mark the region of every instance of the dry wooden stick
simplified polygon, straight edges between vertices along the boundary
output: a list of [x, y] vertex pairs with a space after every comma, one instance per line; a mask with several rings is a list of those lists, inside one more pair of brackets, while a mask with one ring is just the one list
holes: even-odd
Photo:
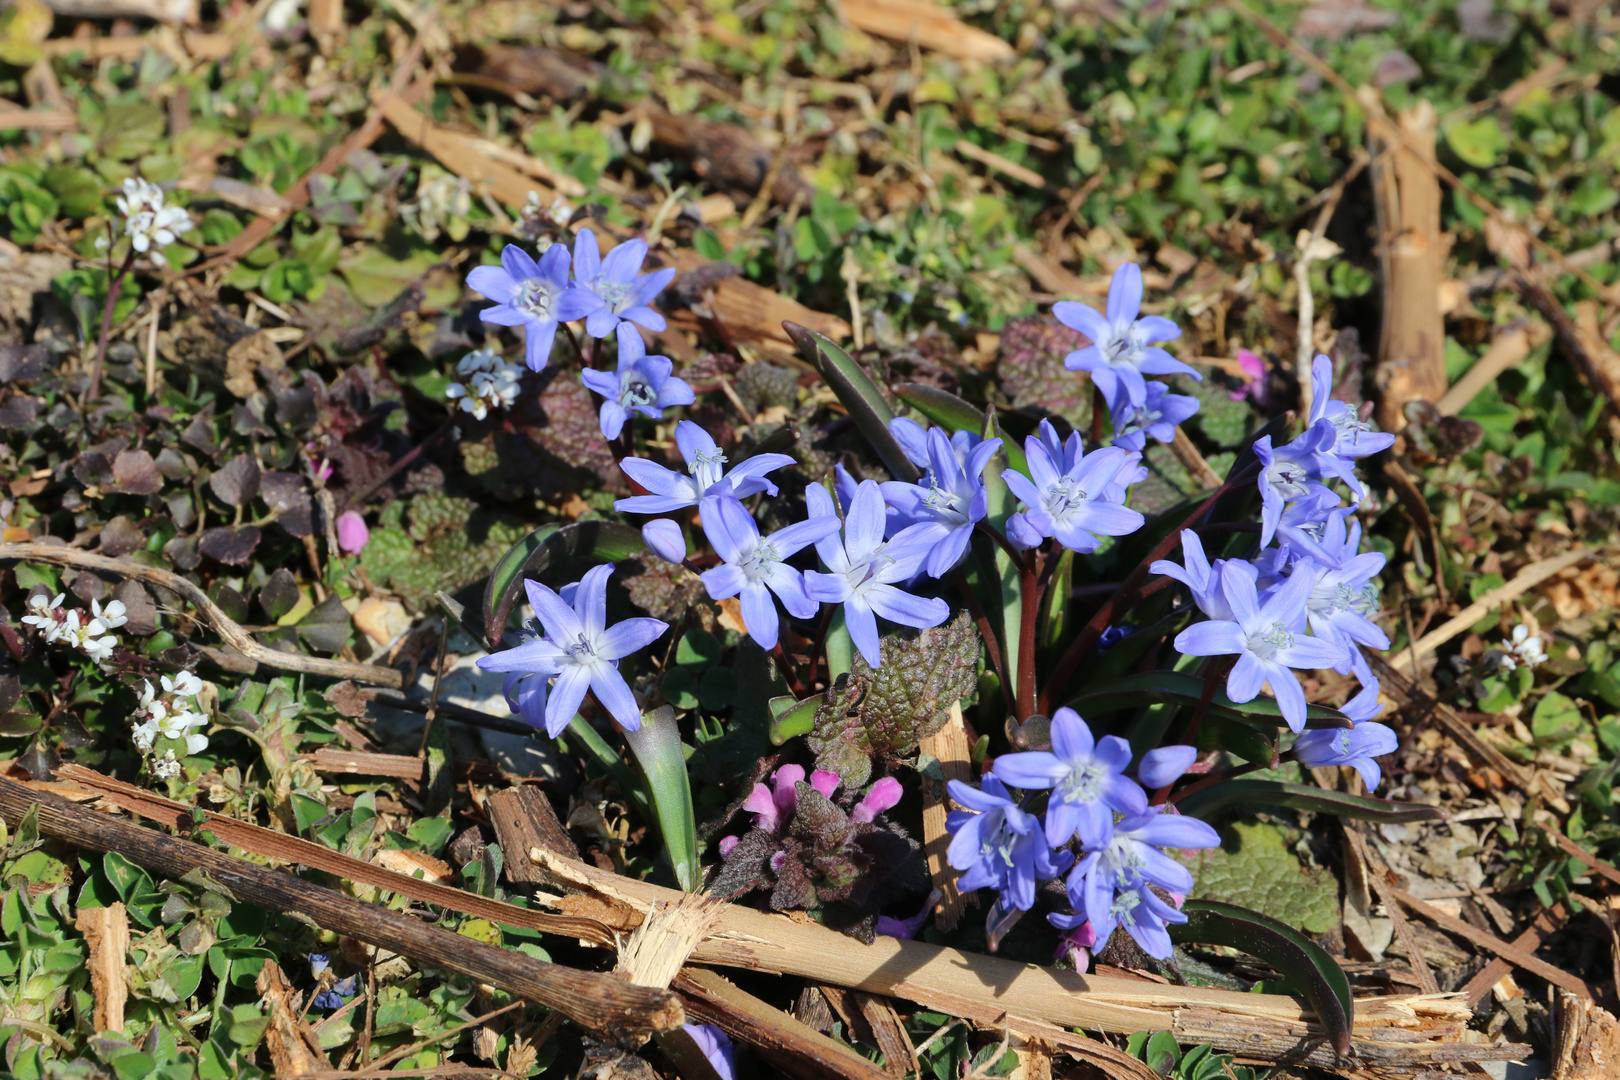
[[[867, 946], [821, 925], [734, 905], [726, 908], [714, 934], [693, 951], [692, 962], [792, 975], [911, 1001], [958, 1016], [993, 1018], [1013, 1016], [1044, 1025], [1121, 1033], [1170, 1029], [1183, 1041], [1205, 1042], [1247, 1054], [1261, 1048], [1295, 1060], [1333, 1065], [1335, 1058], [1324, 1033], [1297, 999], [1288, 996], [1245, 994], [1195, 987], [1174, 987], [1133, 979], [1085, 975], [882, 936]], [[1366, 1062], [1381, 1064], [1425, 1064], [1451, 1060], [1485, 1060], [1526, 1051], [1455, 1042], [1470, 1013], [1452, 995], [1372, 998], [1358, 1002], [1353, 1046]], [[528, 856], [555, 886], [586, 893], [633, 912], [647, 912], [653, 903], [679, 897], [676, 891], [625, 877], [536, 848]], [[537, 893], [539, 901], [561, 907], [562, 898]]]
[[1562, 305], [1545, 284], [1521, 271], [1514, 278], [1515, 288], [1529, 305], [1535, 308], [1551, 326], [1560, 348], [1576, 363], [1592, 389], [1608, 398], [1611, 403], [1620, 405], [1620, 358], [1600, 333], [1592, 327], [1579, 324], [1564, 311]]
[[1438, 984], [1419, 948], [1404, 914], [1394, 900], [1391, 887], [1385, 879], [1386, 869], [1381, 860], [1374, 859], [1356, 822], [1346, 822], [1344, 833], [1357, 857], [1366, 869], [1367, 880], [1383, 905], [1393, 925], [1394, 931], [1407, 954], [1407, 959], [1415, 974], [1421, 991], [1426, 994], [1438, 993]]
[[[1528, 928], [1511, 942], [1515, 949], [1532, 952], [1564, 923], [1566, 915], [1564, 905], [1560, 902], [1539, 913]], [[1511, 973], [1512, 964], [1500, 957], [1495, 957], [1460, 990], [1470, 1009], [1475, 1008], [1500, 980]]]
[[950, 780], [970, 781], [972, 772], [969, 746], [960, 704], [953, 701], [948, 721], [939, 731], [921, 739], [918, 751], [937, 759], [942, 776], [940, 782], [924, 777], [922, 825], [925, 855], [933, 885], [941, 896], [935, 907], [935, 924], [943, 931], [953, 931], [960, 920], [966, 901], [955, 886], [957, 872], [949, 866], [946, 855], [951, 838], [946, 826], [948, 812], [946, 786]]
[[1604, 878], [1616, 884], [1620, 884], [1620, 870], [1588, 853], [1555, 827], [1545, 822], [1538, 822], [1538, 827], [1544, 832], [1567, 854], [1577, 859]]
[[1512, 580], [1489, 592], [1438, 627], [1417, 640], [1409, 649], [1400, 650], [1389, 663], [1406, 674], [1413, 674], [1414, 664], [1424, 656], [1466, 631], [1482, 618], [1500, 606], [1513, 600], [1564, 570], [1596, 554], [1592, 551], [1581, 549], [1538, 561], [1520, 571]]
[[788, 1072], [811, 1077], [842, 1077], [848, 1080], [892, 1080], [887, 1072], [852, 1050], [731, 984], [717, 973], [700, 968], [687, 967], [677, 977], [673, 985], [682, 994], [690, 1014], [699, 1021], [718, 1025], [730, 1036], [757, 1047], [768, 1060]]
[[1424, 714], [1431, 713], [1455, 740], [1478, 761], [1493, 768], [1518, 787], [1528, 788], [1533, 775], [1522, 766], [1508, 758], [1498, 749], [1485, 741], [1449, 706], [1424, 694], [1399, 670], [1377, 653], [1371, 653], [1368, 660], [1380, 679], [1383, 689], [1404, 706], [1418, 705], [1419, 709], [1417, 716], [1403, 709], [1403, 718], [1408, 725], [1415, 724]]
[[1523, 361], [1551, 332], [1542, 320], [1531, 319], [1504, 331], [1494, 338], [1486, 351], [1446, 392], [1435, 405], [1442, 415], [1456, 415], [1488, 385], [1493, 382], [1503, 373]]
[[1593, 994], [1584, 981], [1538, 958], [1531, 953], [1436, 908], [1421, 899], [1391, 886], [1389, 891], [1396, 900], [1427, 920], [1480, 946], [1492, 950], [1502, 959], [1537, 975], [1588, 1000], [1593, 1000]]
[[130, 861], [175, 880], [199, 870], [228, 890], [234, 899], [270, 910], [303, 916], [317, 925], [417, 961], [494, 985], [530, 1001], [553, 1008], [591, 1030], [619, 1037], [671, 1030], [685, 1022], [680, 1000], [668, 992], [635, 986], [606, 975], [539, 961], [523, 954], [488, 945], [283, 873], [170, 837], [43, 792], [35, 792], [14, 781], [0, 777], [0, 814], [15, 827], [32, 806], [37, 806], [40, 832], [89, 850], [118, 853]]
[[402, 673], [392, 668], [354, 663], [274, 650], [257, 642], [209, 598], [201, 588], [182, 576], [170, 571], [82, 551], [63, 545], [25, 543], [21, 544], [0, 544], [0, 561], [16, 560], [41, 562], [114, 574], [165, 588], [182, 596], [202, 613], [208, 623], [230, 647], [256, 663], [280, 669], [401, 689], [403, 685]]
[[595, 920], [551, 914], [505, 904], [473, 893], [402, 874], [347, 856], [321, 845], [206, 811], [202, 823], [195, 822], [192, 808], [71, 763], [58, 769], [58, 776], [97, 793], [112, 806], [182, 832], [198, 828], [205, 829], [224, 843], [264, 858], [329, 873], [338, 878], [383, 889], [417, 901], [496, 922], [589, 941], [599, 945], [612, 945], [617, 937], [612, 929]]

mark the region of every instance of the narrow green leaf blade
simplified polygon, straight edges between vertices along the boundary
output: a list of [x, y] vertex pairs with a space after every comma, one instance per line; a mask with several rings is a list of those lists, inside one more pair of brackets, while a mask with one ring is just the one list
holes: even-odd
[[[1168, 702], [1196, 706], [1201, 699], [1204, 689], [1204, 678], [1193, 673], [1156, 670], [1124, 677], [1089, 689], [1067, 703], [1083, 717], [1150, 704]], [[1258, 697], [1247, 703], [1233, 703], [1223, 689], [1218, 688], [1211, 701], [1210, 711], [1254, 724], [1279, 728], [1287, 726], [1277, 702], [1272, 698]], [[1306, 728], [1349, 728], [1352, 722], [1338, 710], [1318, 705], [1308, 705]]]
[[551, 525], [543, 526], [526, 536], [499, 560], [486, 585], [483, 606], [485, 636], [491, 649], [500, 644], [509, 615], [518, 601], [524, 579], [538, 579], [552, 563], [571, 555], [587, 557], [597, 562], [617, 562], [645, 550], [639, 530], [619, 523], [595, 520], [561, 526]]
[[920, 478], [920, 471], [907, 457], [887, 427], [894, 415], [877, 386], [860, 366], [843, 349], [830, 339], [795, 323], [784, 321], [783, 326], [798, 346], [804, 359], [818, 370], [848, 411], [852, 420], [877, 453], [892, 476], [899, 480], [914, 483]]
[[695, 813], [683, 747], [673, 707], [666, 705], [643, 715], [641, 728], [634, 732], [626, 730], [622, 733], [642, 773], [664, 843], [679, 885], [684, 891], [693, 892], [700, 887], [702, 879], [696, 835]]
[[1350, 1051], [1354, 1004], [1348, 980], [1332, 956], [1299, 931], [1267, 916], [1234, 905], [1208, 900], [1188, 900], [1182, 905], [1189, 922], [1169, 927], [1172, 939], [1178, 943], [1212, 944], [1237, 949], [1266, 961], [1289, 978], [1300, 989], [1338, 1053], [1345, 1054]]
[[[989, 420], [985, 412], [958, 396], [936, 387], [918, 383], [904, 383], [893, 388], [896, 395], [932, 421], [950, 432], [965, 431], [981, 434], [990, 429]], [[1026, 459], [1021, 445], [998, 429], [995, 434], [1003, 439], [1003, 449], [1007, 459], [1006, 465], [1020, 472], [1028, 473]]]
[[1445, 814], [1439, 808], [1326, 790], [1310, 786], [1258, 779], [1234, 779], [1194, 791], [1176, 802], [1179, 812], [1206, 820], [1218, 811], [1232, 805], [1249, 807], [1259, 805], [1317, 812], [1347, 818], [1385, 823], [1405, 823], [1428, 820], [1442, 820]]
[[815, 713], [824, 700], [824, 695], [819, 694], [798, 702], [791, 697], [772, 698], [769, 703], [773, 717], [770, 724], [769, 737], [773, 745], [780, 746], [793, 737], [808, 734], [814, 727]]

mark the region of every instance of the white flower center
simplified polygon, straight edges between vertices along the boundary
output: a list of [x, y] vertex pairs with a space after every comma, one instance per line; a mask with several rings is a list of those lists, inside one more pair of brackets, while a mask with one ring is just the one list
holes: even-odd
[[1073, 478], [1063, 476], [1047, 488], [1043, 495], [1043, 504], [1048, 513], [1060, 520], [1079, 510], [1088, 499], [1088, 495]]
[[524, 281], [512, 302], [512, 306], [535, 319], [544, 320], [552, 318], [554, 309], [559, 293], [550, 283], [542, 279], [532, 279]]
[[729, 459], [717, 448], [711, 452], [701, 450], [697, 451], [690, 466], [691, 473], [700, 493], [706, 492], [723, 478], [722, 466]]
[[1296, 636], [1281, 621], [1273, 623], [1262, 632], [1249, 635], [1247, 642], [1248, 649], [1262, 660], [1271, 661], [1278, 653], [1293, 648]]
[[768, 541], [760, 540], [752, 551], [746, 552], [737, 564], [751, 583], [757, 583], [767, 579], [774, 565], [781, 561], [781, 557], [774, 545]]
[[1096, 801], [1101, 795], [1110, 772], [1103, 766], [1091, 759], [1087, 759], [1074, 767], [1060, 782], [1058, 789], [1063, 801], [1074, 803], [1086, 803]]

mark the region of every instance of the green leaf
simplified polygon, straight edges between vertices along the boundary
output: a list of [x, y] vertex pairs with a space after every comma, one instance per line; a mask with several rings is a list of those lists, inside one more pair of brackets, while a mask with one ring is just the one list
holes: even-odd
[[770, 726], [770, 739], [773, 745], [780, 746], [793, 737], [807, 734], [813, 729], [817, 710], [824, 700], [824, 695], [819, 694], [799, 702], [790, 696], [771, 699], [770, 704], [773, 719]]
[[696, 891], [703, 882], [696, 835], [695, 813], [683, 747], [673, 708], [667, 705], [643, 715], [640, 729], [623, 733], [646, 782], [666, 850], [680, 887], [687, 892]]
[[[1002, 654], [1006, 676], [1013, 684], [1003, 688], [1009, 707], [1015, 694], [1019, 661], [1022, 602], [1020, 570], [1006, 550], [996, 543], [992, 550], [1000, 598]], [[1002, 476], [1013, 441], [1005, 437], [993, 407], [986, 417], [982, 432], [987, 437], [1001, 437], [1004, 441], [985, 469], [985, 487], [987, 499], [987, 521], [991, 528], [1005, 536], [1007, 520], [1017, 511], [1018, 503]]]
[[893, 477], [914, 484], [920, 477], [920, 472], [904, 453], [887, 426], [894, 416], [877, 386], [860, 366], [840, 347], [830, 339], [795, 323], [784, 322], [783, 326], [796, 343], [804, 359], [818, 370], [848, 411], [852, 420], [874, 449]]
[[537, 579], [554, 562], [566, 556], [582, 556], [596, 563], [620, 561], [646, 549], [639, 531], [628, 526], [595, 519], [559, 527], [554, 525], [543, 526], [523, 538], [502, 557], [491, 572], [485, 591], [483, 603], [485, 635], [491, 648], [500, 644], [509, 615], [518, 601], [523, 579]]
[[1189, 922], [1169, 927], [1174, 942], [1210, 944], [1237, 949], [1266, 961], [1289, 978], [1300, 990], [1339, 1054], [1350, 1051], [1354, 1004], [1347, 978], [1332, 957], [1303, 934], [1276, 920], [1234, 905], [1206, 900], [1188, 900], [1182, 905]]
[[1439, 808], [1331, 791], [1303, 785], [1266, 780], [1233, 779], [1193, 792], [1177, 801], [1177, 808], [1183, 813], [1206, 820], [1216, 812], [1229, 806], [1273, 806], [1296, 810], [1306, 810], [1347, 818], [1385, 823], [1402, 823], [1441, 819], [1445, 816]]
[[[1090, 689], [1068, 702], [1068, 706], [1084, 717], [1159, 703], [1171, 703], [1196, 707], [1204, 691], [1204, 680], [1201, 676], [1182, 672], [1155, 670], [1126, 677]], [[1210, 701], [1210, 713], [1265, 727], [1280, 728], [1288, 725], [1276, 700], [1259, 696], [1247, 703], [1233, 703], [1223, 689], [1218, 688]], [[1350, 720], [1337, 710], [1318, 705], [1308, 705], [1306, 727], [1313, 729], [1352, 727]]]
[[1445, 139], [1449, 146], [1464, 162], [1477, 168], [1488, 168], [1494, 165], [1499, 154], [1509, 147], [1509, 139], [1494, 116], [1487, 115], [1474, 120], [1455, 123], [1444, 128]]
[[1339, 920], [1338, 885], [1334, 875], [1325, 868], [1306, 866], [1290, 847], [1291, 838], [1279, 825], [1257, 822], [1235, 822], [1222, 831], [1222, 845], [1216, 848], [1184, 853], [1181, 859], [1193, 869], [1197, 884], [1190, 896], [1242, 905], [1310, 933], [1326, 932]]
[[[988, 419], [986, 413], [958, 396], [936, 387], [918, 383], [904, 383], [893, 388], [896, 395], [935, 423], [950, 432], [969, 431], [981, 436], [988, 428]], [[1002, 434], [1003, 442], [1002, 450], [1007, 459], [1007, 465], [1020, 472], [1027, 474], [1028, 468], [1023, 449], [1016, 441]]]

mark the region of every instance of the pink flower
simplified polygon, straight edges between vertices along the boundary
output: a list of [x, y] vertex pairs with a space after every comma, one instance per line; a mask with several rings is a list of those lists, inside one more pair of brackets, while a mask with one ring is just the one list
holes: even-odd
[[[1097, 945], [1097, 936], [1089, 921], [1081, 921], [1061, 935], [1058, 948], [1053, 955], [1055, 959], [1071, 958], [1077, 972], [1085, 973], [1090, 966], [1091, 950]], [[1060, 916], [1049, 916], [1049, 920], [1059, 925]]]
[[363, 517], [354, 511], [346, 511], [338, 517], [335, 524], [339, 547], [346, 553], [353, 554], [360, 552], [369, 543], [369, 530]]
[[1251, 398], [1258, 406], [1265, 408], [1269, 403], [1269, 382], [1266, 362], [1263, 358], [1249, 350], [1240, 348], [1237, 354], [1239, 365], [1244, 374], [1244, 389], [1229, 392], [1229, 397], [1236, 402]]
[[853, 821], [862, 823], [871, 822], [875, 817], [891, 808], [899, 802], [903, 792], [900, 783], [893, 778], [886, 777], [876, 782], [850, 814]]

